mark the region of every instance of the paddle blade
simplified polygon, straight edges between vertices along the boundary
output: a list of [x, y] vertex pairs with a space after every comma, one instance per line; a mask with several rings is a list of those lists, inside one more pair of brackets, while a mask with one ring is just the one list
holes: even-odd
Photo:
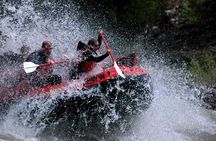
[[125, 77], [123, 73], [117, 64], [115, 60], [114, 62], [114, 66], [117, 72], [121, 77], [125, 78]]
[[32, 62], [24, 62], [23, 67], [24, 65], [24, 70], [26, 73], [30, 73], [36, 70], [36, 68], [40, 65], [35, 64]]

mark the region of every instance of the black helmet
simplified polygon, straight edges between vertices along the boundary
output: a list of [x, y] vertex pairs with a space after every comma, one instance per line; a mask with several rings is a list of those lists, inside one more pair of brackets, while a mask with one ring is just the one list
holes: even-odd
[[94, 45], [97, 41], [97, 40], [93, 38], [88, 41], [88, 45], [90, 46]]

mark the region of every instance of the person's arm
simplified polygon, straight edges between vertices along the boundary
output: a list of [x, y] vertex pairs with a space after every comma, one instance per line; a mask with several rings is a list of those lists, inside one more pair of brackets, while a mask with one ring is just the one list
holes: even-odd
[[102, 38], [100, 34], [98, 36], [97, 42], [98, 40], [99, 46], [101, 46], [102, 42]]
[[91, 56], [90, 55], [89, 60], [91, 60], [98, 63], [99, 62], [103, 60], [108, 56], [109, 56], [109, 53], [108, 52], [106, 53], [105, 54], [98, 57]]

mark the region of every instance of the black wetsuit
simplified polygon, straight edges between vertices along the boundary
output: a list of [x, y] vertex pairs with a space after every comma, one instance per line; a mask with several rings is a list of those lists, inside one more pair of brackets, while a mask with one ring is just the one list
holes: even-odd
[[[109, 56], [108, 52], [103, 55], [99, 56], [98, 55], [96, 52], [91, 49], [88, 45], [90, 44], [93, 44], [91, 43], [89, 41], [87, 46], [86, 44], [80, 41], [79, 42], [77, 48], [78, 51], [79, 49], [83, 50], [82, 54], [81, 61], [78, 66], [79, 69], [77, 69], [81, 72], [83, 72], [83, 67], [85, 70], [84, 66], [86, 62], [96, 62], [96, 63], [100, 62], [106, 58], [108, 56]], [[97, 41], [98, 41], [99, 45], [100, 47], [102, 42], [102, 38], [99, 33], [98, 37]]]
[[[37, 70], [29, 74], [28, 73], [28, 78], [30, 82], [31, 86], [36, 87], [42, 87], [48, 85], [54, 85], [62, 82], [61, 76], [54, 74], [52, 74], [53, 70], [51, 69], [45, 72], [48, 74], [43, 74], [42, 76], [39, 72], [45, 68], [43, 67], [38, 67]], [[36, 64], [44, 64], [48, 63], [49, 57], [43, 54], [42, 50], [39, 50], [32, 53], [27, 57], [26, 61], [28, 62], [32, 62]]]
[[[108, 56], [109, 56], [108, 52], [100, 56], [87, 45], [84, 43], [80, 41], [79, 40], [77, 47], [77, 51], [81, 50], [82, 52], [80, 59], [80, 62], [76, 65], [73, 66], [69, 73], [70, 79], [77, 79], [79, 78], [79, 74], [83, 72], [87, 72], [92, 70], [95, 67], [96, 63], [100, 62], [106, 58]], [[100, 47], [102, 42], [102, 37], [99, 35], [97, 40], [99, 44]]]
[[78, 65], [78, 71], [80, 72], [84, 72], [92, 70], [93, 68], [90, 67], [95, 67], [90, 65], [94, 65], [94, 63], [96, 63], [100, 62], [106, 58], [108, 56], [109, 56], [108, 52], [100, 56], [98, 56], [98, 54], [92, 50], [90, 49], [88, 49], [84, 52], [83, 52], [82, 56], [81, 61]]
[[42, 50], [37, 50], [39, 51], [36, 51], [32, 53], [27, 57], [26, 61], [32, 62], [36, 64], [43, 64], [48, 63], [49, 56], [48, 58], [47, 56], [43, 54]]

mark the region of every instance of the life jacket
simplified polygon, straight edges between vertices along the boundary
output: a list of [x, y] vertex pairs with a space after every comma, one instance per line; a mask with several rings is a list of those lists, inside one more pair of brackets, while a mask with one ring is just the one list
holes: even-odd
[[84, 61], [79, 64], [79, 71], [82, 72], [88, 72], [94, 69], [96, 65], [96, 62], [87, 60], [88, 61]]
[[88, 72], [92, 70], [94, 70], [92, 69], [96, 66], [96, 62], [92, 61], [88, 59], [89, 57], [90, 56], [91, 56], [93, 52], [88, 48], [87, 48], [83, 50], [81, 55], [79, 56], [80, 60], [80, 63], [78, 65], [78, 71], [81, 72]]

